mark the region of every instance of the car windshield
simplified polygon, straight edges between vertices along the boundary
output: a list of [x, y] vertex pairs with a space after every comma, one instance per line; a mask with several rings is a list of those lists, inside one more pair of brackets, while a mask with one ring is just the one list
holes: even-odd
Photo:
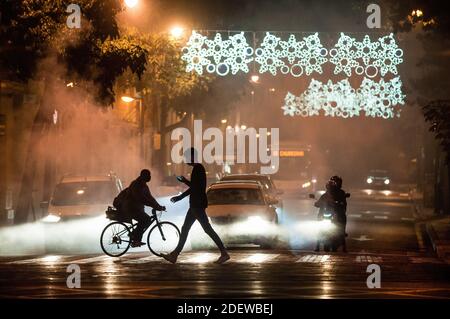
[[117, 193], [114, 182], [109, 181], [91, 181], [87, 182], [79, 182], [61, 183], [56, 186], [52, 201], [52, 205], [59, 206], [84, 205], [101, 204], [110, 204], [113, 200]]
[[248, 180], [257, 181], [261, 183], [265, 189], [265, 190], [269, 192], [273, 192], [274, 188], [272, 184], [270, 179], [265, 176], [226, 176], [222, 178], [222, 181], [239, 180]]
[[385, 170], [371, 170], [369, 174], [370, 176], [377, 177], [384, 177], [388, 176], [388, 172]]
[[208, 191], [208, 204], [211, 205], [265, 205], [264, 200], [261, 192], [259, 189], [251, 188], [216, 188]]

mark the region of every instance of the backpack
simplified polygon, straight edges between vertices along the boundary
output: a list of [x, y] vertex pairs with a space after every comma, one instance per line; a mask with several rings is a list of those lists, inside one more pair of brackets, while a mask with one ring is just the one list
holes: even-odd
[[113, 201], [113, 205], [117, 210], [121, 211], [124, 206], [124, 205], [128, 198], [129, 189], [127, 188], [125, 188], [115, 197]]

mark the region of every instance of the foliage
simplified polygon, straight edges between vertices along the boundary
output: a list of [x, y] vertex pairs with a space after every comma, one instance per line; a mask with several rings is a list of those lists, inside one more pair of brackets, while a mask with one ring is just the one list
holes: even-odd
[[450, 33], [450, 18], [448, 13], [449, 9], [449, 4], [445, 1], [413, 0], [404, 0], [402, 1], [389, 1], [385, 3], [390, 5], [390, 11], [389, 18], [393, 23], [395, 31], [411, 31], [415, 26], [420, 25], [422, 26], [424, 30], [447, 35]]
[[429, 130], [435, 134], [436, 139], [440, 140], [440, 144], [443, 149], [447, 155], [447, 162], [450, 163], [450, 100], [438, 100], [430, 103], [424, 107], [423, 106], [423, 111], [426, 121], [431, 123]]
[[57, 59], [67, 70], [66, 77], [71, 81], [78, 80], [98, 87], [98, 100], [105, 104], [111, 104], [114, 96], [113, 85], [116, 79], [128, 68], [139, 76], [145, 69], [147, 51], [136, 43], [131, 42], [130, 39], [121, 37], [115, 16], [123, 10], [122, 0], [79, 0], [75, 2], [80, 6], [82, 16], [80, 29], [69, 29], [66, 24], [67, 17], [66, 8], [72, 1], [50, 0], [25, 0], [19, 1], [7, 0], [0, 3], [2, 15], [0, 34], [0, 63], [10, 77], [25, 81], [36, 76], [39, 64], [42, 59], [52, 54], [56, 55]]

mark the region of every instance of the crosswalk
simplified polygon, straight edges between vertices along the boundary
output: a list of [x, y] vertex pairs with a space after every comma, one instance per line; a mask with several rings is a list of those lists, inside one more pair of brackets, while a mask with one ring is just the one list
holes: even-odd
[[[383, 263], [426, 263], [431, 264], [442, 263], [444, 262], [434, 257], [426, 256], [419, 256], [416, 254], [385, 254], [387, 255], [365, 253], [361, 254], [355, 253], [350, 253], [346, 254], [340, 253], [313, 253], [290, 251], [280, 253], [272, 252], [231, 252], [231, 258], [229, 263], [245, 263], [250, 264], [273, 263], [292, 263], [309, 264], [342, 263], [347, 264], [354, 263], [358, 264]], [[166, 263], [163, 259], [156, 256], [143, 253], [130, 253], [121, 257], [115, 258], [104, 255], [88, 256], [58, 255], [52, 255], [30, 258], [21, 258], [4, 260], [0, 257], [0, 265], [18, 265], [16, 266], [35, 265], [50, 266], [71, 264], [90, 265], [109, 263], [128, 265], [133, 265], [153, 263]], [[214, 252], [187, 252], [180, 255], [177, 263], [182, 264], [206, 264], [211, 263], [218, 258], [218, 254]]]

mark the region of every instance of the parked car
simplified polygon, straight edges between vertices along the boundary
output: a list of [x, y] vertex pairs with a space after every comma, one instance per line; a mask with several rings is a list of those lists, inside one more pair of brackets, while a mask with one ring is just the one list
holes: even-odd
[[232, 174], [230, 175], [226, 175], [222, 177], [220, 181], [234, 181], [238, 180], [243, 181], [256, 181], [260, 182], [263, 186], [264, 190], [273, 200], [277, 202], [275, 205], [278, 210], [279, 208], [279, 214], [282, 214], [283, 206], [283, 201], [281, 196], [283, 193], [281, 190], [277, 189], [273, 181], [269, 175], [255, 174]]
[[48, 215], [41, 220], [44, 222], [53, 223], [76, 218], [98, 216], [103, 215], [108, 205], [112, 204], [113, 200], [122, 189], [122, 182], [115, 175], [111, 174], [110, 175], [64, 176], [56, 186], [51, 197], [49, 202], [40, 203], [42, 208], [48, 208]]
[[278, 217], [275, 206], [277, 200], [267, 196], [264, 191], [263, 186], [260, 182], [252, 181], [223, 181], [212, 184], [207, 190], [208, 204], [207, 213], [213, 225], [217, 226], [219, 233], [226, 243], [252, 243], [268, 248], [273, 246], [276, 242], [277, 238], [275, 229], [278, 222]]

